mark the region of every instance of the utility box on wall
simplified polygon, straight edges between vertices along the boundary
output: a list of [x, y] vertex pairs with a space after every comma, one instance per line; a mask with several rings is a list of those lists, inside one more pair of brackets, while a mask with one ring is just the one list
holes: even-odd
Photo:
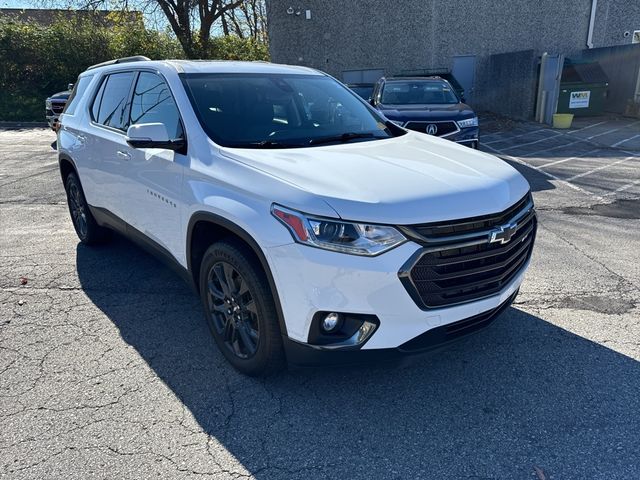
[[560, 87], [560, 91], [558, 99], [557, 113], [571, 113], [577, 116], [588, 116], [601, 115], [604, 111], [605, 101], [609, 82], [606, 75], [598, 63], [589, 63], [575, 64], [569, 63], [564, 66]]

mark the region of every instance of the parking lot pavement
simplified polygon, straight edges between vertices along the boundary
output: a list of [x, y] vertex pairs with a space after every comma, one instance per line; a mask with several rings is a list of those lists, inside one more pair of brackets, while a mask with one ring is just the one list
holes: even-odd
[[579, 191], [597, 201], [609, 201], [615, 198], [634, 198], [640, 195], [640, 120], [617, 117], [613, 118], [593, 117], [595, 118], [578, 118], [570, 130], [556, 130], [545, 125], [523, 122], [509, 132], [496, 132], [483, 136], [482, 149], [490, 153], [494, 153], [511, 162], [533, 170], [540, 176]]
[[167, 478], [240, 478], [277, 479], [346, 478], [637, 479], [640, 471], [640, 297], [640, 229], [637, 185], [621, 188], [639, 178], [640, 166], [630, 144], [624, 150], [602, 143], [611, 133], [587, 140], [602, 126], [560, 133], [525, 123], [510, 130], [483, 136], [487, 150], [501, 153], [530, 179], [539, 213], [539, 233], [530, 270], [516, 302], [491, 328], [431, 356], [419, 358], [402, 367], [293, 371], [268, 379], [249, 379], [232, 370], [212, 344], [196, 297], [170, 270], [126, 241], [118, 239], [97, 249], [79, 245], [69, 218], [51, 144], [54, 135], [44, 129], [0, 133], [0, 477], [14, 479]]

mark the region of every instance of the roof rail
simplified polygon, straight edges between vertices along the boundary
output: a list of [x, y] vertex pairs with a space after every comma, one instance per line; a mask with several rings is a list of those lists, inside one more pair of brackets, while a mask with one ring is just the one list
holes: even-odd
[[[435, 74], [412, 74], [400, 73], [395, 75], [394, 74], [393, 78], [416, 78], [435, 79], [442, 79], [442, 76]], [[390, 78], [392, 77], [387, 77]]]
[[438, 76], [443, 74], [447, 74], [451, 73], [451, 69], [444, 67], [436, 67], [434, 68], [428, 68], [408, 70], [401, 70], [397, 72], [395, 76], [403, 76], [405, 77], [410, 76], [421, 77], [434, 76]]
[[135, 56], [125, 57], [121, 58], [107, 61], [97, 64], [88, 67], [86, 70], [90, 70], [101, 67], [109, 65], [119, 64], [124, 63], [142, 61], [150, 61], [149, 57], [139, 55]]

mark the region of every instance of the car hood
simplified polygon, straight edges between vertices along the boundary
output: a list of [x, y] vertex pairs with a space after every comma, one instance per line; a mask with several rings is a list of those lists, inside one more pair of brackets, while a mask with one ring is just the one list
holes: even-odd
[[70, 91], [62, 91], [64, 92], [59, 92], [52, 95], [48, 97], [48, 100], [68, 100], [69, 97], [71, 93]]
[[[280, 149], [221, 149], [224, 155], [251, 166], [322, 199], [332, 207], [340, 217], [349, 220], [402, 225], [450, 220], [489, 214], [504, 210], [524, 196], [529, 189], [528, 183], [514, 168], [494, 156], [430, 136], [410, 132], [402, 136], [390, 139], [308, 148]], [[276, 192], [272, 201], [286, 204], [286, 198], [280, 198]]]
[[421, 120], [459, 120], [476, 116], [473, 111], [468, 105], [461, 103], [456, 104], [449, 104], [445, 105], [439, 104], [411, 105], [404, 105], [400, 106], [396, 105], [391, 106], [387, 105], [378, 105], [378, 109], [390, 120], [400, 120], [404, 121]]

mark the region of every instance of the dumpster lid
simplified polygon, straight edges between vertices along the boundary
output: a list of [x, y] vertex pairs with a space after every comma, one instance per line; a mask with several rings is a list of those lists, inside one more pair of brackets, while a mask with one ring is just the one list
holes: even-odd
[[561, 83], [583, 83], [596, 84], [601, 83], [605, 84], [609, 82], [609, 79], [597, 61], [592, 63], [573, 63], [565, 64], [563, 69]]

